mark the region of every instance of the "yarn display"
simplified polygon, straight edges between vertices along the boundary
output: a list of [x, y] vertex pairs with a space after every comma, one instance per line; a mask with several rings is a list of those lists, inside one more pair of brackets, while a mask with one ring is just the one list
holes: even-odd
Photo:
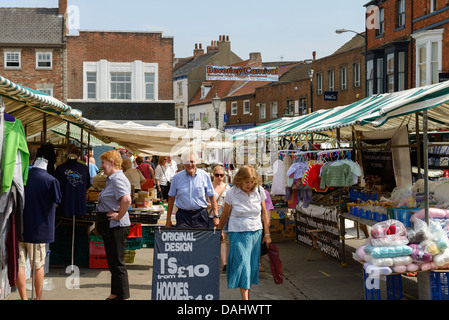
[[380, 222], [374, 225], [371, 230], [370, 235], [365, 244], [359, 247], [356, 251], [353, 256], [355, 260], [366, 263], [373, 268], [390, 268], [391, 272], [399, 273], [412, 272], [420, 270], [424, 271], [449, 268], [449, 210], [434, 208], [430, 208], [429, 213], [429, 225], [424, 220], [424, 210], [417, 211], [410, 219], [414, 228], [408, 230], [401, 222], [393, 219]]

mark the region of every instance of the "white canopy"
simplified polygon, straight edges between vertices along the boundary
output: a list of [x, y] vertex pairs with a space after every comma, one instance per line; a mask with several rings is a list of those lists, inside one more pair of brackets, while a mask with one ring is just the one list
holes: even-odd
[[149, 155], [177, 155], [182, 153], [190, 148], [200, 148], [207, 142], [216, 139], [220, 141], [224, 138], [223, 132], [215, 129], [203, 130], [186, 129], [174, 127], [164, 123], [154, 127], [141, 125], [133, 122], [128, 122], [124, 124], [119, 124], [108, 121], [100, 121], [95, 126], [96, 134], [102, 137], [106, 137], [111, 141], [132, 151], [144, 156]]

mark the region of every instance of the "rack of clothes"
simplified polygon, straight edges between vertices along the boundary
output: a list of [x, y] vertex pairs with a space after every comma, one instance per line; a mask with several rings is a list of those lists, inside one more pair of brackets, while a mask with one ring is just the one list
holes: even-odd
[[308, 151], [286, 150], [280, 150], [278, 153], [279, 157], [273, 166], [273, 174], [272, 195], [284, 195], [288, 203], [289, 208], [294, 209], [302, 201], [303, 207], [308, 207], [312, 200], [313, 192], [326, 192], [332, 188], [350, 186], [358, 183], [358, 179], [362, 176], [362, 171], [360, 165], [351, 159], [351, 150], [347, 149], [334, 149], [330, 150], [312, 150]]
[[[2, 99], [0, 98], [0, 179], [1, 183], [0, 198], [0, 266], [1, 276], [7, 269], [7, 277], [11, 286], [15, 286], [15, 282], [17, 278], [18, 264], [18, 241], [22, 241], [23, 229], [23, 214], [25, 199], [25, 187], [28, 177], [29, 153], [25, 134], [23, 126], [20, 120], [6, 113]], [[2, 282], [0, 288], [6, 288]], [[0, 298], [6, 293], [0, 292]], [[5, 281], [2, 277], [1, 282]]]

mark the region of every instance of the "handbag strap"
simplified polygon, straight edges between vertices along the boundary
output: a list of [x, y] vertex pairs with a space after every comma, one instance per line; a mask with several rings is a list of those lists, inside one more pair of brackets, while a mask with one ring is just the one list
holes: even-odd
[[[225, 190], [227, 189], [228, 185], [227, 183], [219, 195], [217, 199], [217, 203], [218, 201]], [[209, 215], [212, 211], [212, 207], [209, 212]]]

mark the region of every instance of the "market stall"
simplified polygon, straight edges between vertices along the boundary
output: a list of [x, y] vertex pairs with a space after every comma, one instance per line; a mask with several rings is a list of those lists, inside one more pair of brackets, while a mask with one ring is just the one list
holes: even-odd
[[[420, 156], [418, 160], [418, 168], [422, 168], [422, 176], [429, 177], [428, 160], [428, 131], [448, 130], [449, 82], [434, 85], [397, 92], [372, 96], [347, 106], [339, 107], [329, 110], [320, 110], [308, 115], [292, 118], [283, 118], [235, 135], [234, 139], [254, 139], [262, 136], [270, 139], [289, 136], [300, 133], [313, 133], [318, 132], [332, 134], [336, 130], [338, 149], [343, 138], [350, 142], [350, 147], [339, 150], [352, 150], [351, 159], [358, 161], [362, 167], [363, 185], [348, 182], [340, 187], [339, 202], [335, 207], [339, 210], [341, 241], [341, 260], [344, 264], [345, 222], [349, 220], [369, 227], [364, 230], [370, 237], [368, 229], [374, 228], [379, 223], [392, 219], [413, 229], [410, 219], [416, 211], [420, 213], [422, 220], [429, 226], [429, 211], [434, 210], [435, 202], [429, 207], [430, 195], [428, 178], [420, 181], [420, 194], [415, 197], [421, 201], [411, 201], [410, 193], [399, 201], [391, 201], [392, 191], [415, 187], [412, 183], [412, 169], [410, 163], [410, 149], [415, 148]], [[297, 235], [299, 239], [306, 239], [311, 244], [311, 239], [306, 237], [304, 231], [320, 224], [300, 225], [312, 215], [304, 210], [304, 200], [296, 205]], [[371, 134], [378, 140], [384, 139], [387, 131], [392, 131], [393, 135], [385, 141], [363, 142]], [[325, 230], [326, 226], [321, 224], [324, 237], [319, 244], [327, 249], [329, 244], [325, 240], [331, 235]], [[415, 144], [409, 144], [408, 135], [417, 131]], [[314, 201], [309, 201], [310, 194], [305, 193], [308, 206], [315, 205]], [[396, 141], [392, 139], [402, 135], [406, 139]], [[378, 168], [368, 168], [369, 163]], [[422, 145], [420, 139], [420, 131], [422, 131]], [[389, 178], [383, 175], [392, 173]], [[313, 207], [307, 210], [313, 212]]]

